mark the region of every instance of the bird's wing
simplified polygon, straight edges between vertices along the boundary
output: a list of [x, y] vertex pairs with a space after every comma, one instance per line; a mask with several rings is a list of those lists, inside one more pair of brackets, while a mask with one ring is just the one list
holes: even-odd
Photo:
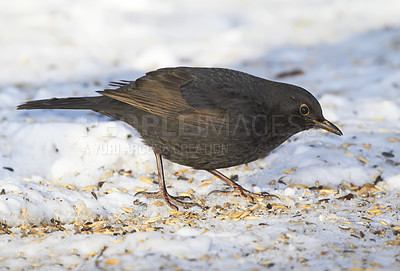
[[197, 69], [187, 68], [166, 68], [150, 72], [133, 82], [128, 82], [114, 83], [111, 85], [120, 87], [116, 89], [108, 89], [98, 92], [103, 95], [131, 105], [153, 114], [175, 120], [182, 120], [186, 124], [197, 126], [203, 126], [211, 122], [216, 125], [225, 125], [230, 121], [227, 112], [228, 108], [238, 108], [246, 102], [243, 98], [239, 99], [240, 92], [233, 86], [221, 79], [209, 77], [209, 74], [199, 73]]

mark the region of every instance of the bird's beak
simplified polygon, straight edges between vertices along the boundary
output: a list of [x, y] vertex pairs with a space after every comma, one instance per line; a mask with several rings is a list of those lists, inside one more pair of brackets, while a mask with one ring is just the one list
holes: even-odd
[[337, 127], [332, 123], [327, 120], [320, 122], [316, 120], [312, 120], [315, 125], [315, 127], [323, 129], [340, 136], [344, 135], [343, 134], [339, 128]]

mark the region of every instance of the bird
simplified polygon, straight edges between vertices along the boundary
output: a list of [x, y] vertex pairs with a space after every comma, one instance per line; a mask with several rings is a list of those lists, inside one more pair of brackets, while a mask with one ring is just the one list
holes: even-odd
[[98, 91], [99, 96], [57, 98], [29, 101], [18, 106], [17, 110], [28, 109], [58, 109], [91, 110], [128, 124], [138, 131], [144, 143], [153, 149], [157, 166], [159, 185], [158, 192], [140, 192], [148, 198], [162, 198], [169, 207], [177, 210], [179, 205], [186, 208], [199, 205], [182, 197], [171, 195], [167, 190], [163, 164], [163, 158], [181, 165], [187, 166], [197, 170], [206, 170], [230, 186], [232, 190], [216, 191], [212, 192], [239, 196], [248, 199], [271, 197], [269, 193], [253, 193], [239, 185], [236, 178], [230, 178], [221, 173], [219, 169], [245, 164], [265, 157], [292, 136], [302, 131], [318, 127], [341, 137], [342, 133], [338, 127], [324, 118], [320, 103], [310, 92], [299, 86], [265, 79], [243, 72], [225, 68], [203, 67], [171, 67], [154, 70], [133, 81], [125, 80], [110, 83], [110, 88]]

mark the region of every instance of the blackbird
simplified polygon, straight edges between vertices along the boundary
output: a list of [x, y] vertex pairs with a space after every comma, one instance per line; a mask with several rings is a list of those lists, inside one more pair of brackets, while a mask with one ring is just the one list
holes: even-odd
[[294, 134], [312, 128], [321, 128], [337, 135], [342, 135], [342, 131], [323, 117], [321, 106], [315, 97], [305, 89], [293, 85], [267, 80], [234, 70], [219, 68], [175, 67], [152, 71], [134, 81], [110, 82], [112, 88], [97, 92], [102, 96], [59, 98], [31, 101], [19, 105], [17, 109], [62, 109], [91, 110], [115, 119], [123, 121], [132, 126], [139, 132], [145, 144], [152, 147], [156, 158], [159, 182], [159, 190], [155, 192], [145, 192], [145, 197], [162, 197], [171, 208], [177, 209], [176, 205], [187, 207], [197, 204], [171, 195], [167, 192], [162, 161], [163, 157], [173, 162], [194, 168], [208, 171], [232, 187], [233, 191], [216, 191], [222, 193], [240, 196], [251, 200], [255, 197], [271, 197], [268, 193], [252, 193], [216, 170], [251, 162], [264, 157]]

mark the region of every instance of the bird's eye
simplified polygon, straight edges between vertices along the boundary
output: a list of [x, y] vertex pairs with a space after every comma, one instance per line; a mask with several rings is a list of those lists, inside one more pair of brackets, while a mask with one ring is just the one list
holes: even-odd
[[301, 105], [299, 110], [302, 116], [304, 116], [308, 115], [310, 111], [309, 112], [309, 107], [305, 104], [303, 104]]

